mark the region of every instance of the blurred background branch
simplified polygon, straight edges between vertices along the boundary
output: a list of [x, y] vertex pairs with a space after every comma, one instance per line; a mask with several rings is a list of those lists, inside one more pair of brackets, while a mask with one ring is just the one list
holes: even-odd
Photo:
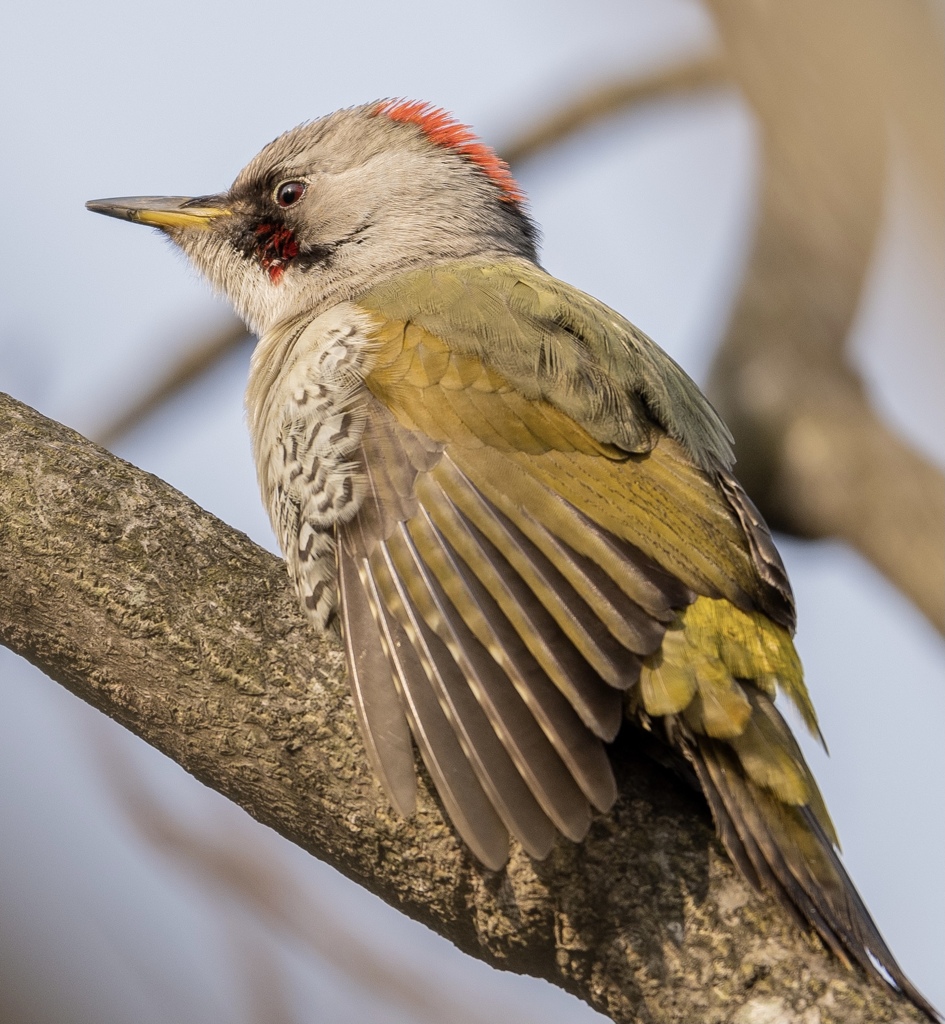
[[190, 343], [185, 345], [182, 356], [148, 387], [127, 410], [121, 411], [116, 417], [97, 433], [96, 441], [106, 447], [112, 448], [124, 437], [139, 426], [152, 414], [158, 411], [175, 396], [210, 372], [228, 353], [251, 337], [242, 321], [233, 318], [214, 331], [194, 337]]
[[941, 470], [903, 438], [879, 413], [850, 355], [848, 341], [876, 244], [888, 181], [892, 140], [902, 137], [921, 169], [920, 179], [942, 224], [945, 169], [942, 126], [945, 58], [932, 6], [910, 0], [891, 5], [878, 0], [834, 0], [827, 4], [774, 4], [708, 0], [725, 47], [727, 68], [761, 124], [763, 156], [760, 211], [746, 275], [711, 377], [711, 395], [735, 434], [739, 476], [773, 527], [804, 538], [841, 538], [854, 546], [907, 595], [941, 632], [945, 632], [945, 482]]

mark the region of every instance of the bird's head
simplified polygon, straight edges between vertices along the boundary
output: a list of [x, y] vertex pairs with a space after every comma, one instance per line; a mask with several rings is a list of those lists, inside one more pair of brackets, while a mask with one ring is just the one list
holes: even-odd
[[534, 259], [536, 232], [524, 210], [522, 194], [503, 161], [446, 113], [421, 102], [381, 101], [341, 111], [289, 131], [268, 145], [241, 171], [228, 192], [200, 197], [141, 197], [92, 201], [86, 205], [93, 211], [161, 228], [188, 256], [197, 268], [226, 296], [253, 330], [260, 334], [282, 320], [350, 298], [393, 273], [431, 263], [478, 254], [519, 255]]

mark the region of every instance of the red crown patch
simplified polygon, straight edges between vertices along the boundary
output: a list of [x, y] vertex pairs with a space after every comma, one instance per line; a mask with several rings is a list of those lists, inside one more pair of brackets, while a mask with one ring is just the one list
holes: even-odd
[[385, 116], [394, 121], [414, 124], [421, 128], [432, 143], [453, 150], [475, 163], [502, 191], [503, 199], [517, 203], [524, 201], [525, 195], [511, 174], [508, 165], [493, 150], [478, 139], [471, 128], [456, 121], [451, 114], [426, 102], [394, 99], [380, 102], [373, 111], [375, 116]]

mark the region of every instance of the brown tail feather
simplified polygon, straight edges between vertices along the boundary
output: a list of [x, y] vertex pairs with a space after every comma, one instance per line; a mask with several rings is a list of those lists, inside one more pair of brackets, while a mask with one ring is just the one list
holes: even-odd
[[677, 740], [694, 768], [710, 806], [723, 844], [748, 881], [757, 889], [767, 890], [795, 917], [811, 926], [826, 944], [845, 963], [855, 962], [868, 974], [885, 982], [892, 978], [893, 985], [934, 1021], [943, 1019], [905, 975], [885, 943], [821, 824], [808, 808], [785, 805], [747, 777], [731, 751], [722, 743], [700, 736]]

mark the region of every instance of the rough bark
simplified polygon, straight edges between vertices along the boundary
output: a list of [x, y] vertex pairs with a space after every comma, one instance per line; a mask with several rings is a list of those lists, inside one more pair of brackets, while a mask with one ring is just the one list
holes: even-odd
[[543, 977], [573, 993], [617, 1022], [772, 1022], [781, 1020], [853, 1024], [925, 1019], [902, 999], [846, 969], [738, 878], [716, 843], [703, 801], [625, 741], [614, 750], [622, 796], [612, 814], [598, 817], [583, 845], [561, 844], [540, 864], [516, 850], [506, 871], [484, 871], [462, 848], [424, 785], [418, 813], [408, 821], [394, 818], [365, 765], [337, 641], [316, 638], [298, 613], [281, 562], [165, 484], [4, 395], [0, 400], [0, 640], [266, 824], [472, 954], [500, 968]]

